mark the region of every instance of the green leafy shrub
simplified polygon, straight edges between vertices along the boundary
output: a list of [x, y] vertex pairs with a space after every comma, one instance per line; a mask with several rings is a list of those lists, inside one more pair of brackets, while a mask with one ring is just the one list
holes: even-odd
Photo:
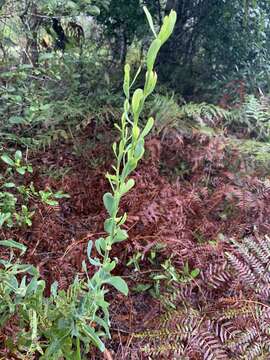
[[1, 143], [7, 144], [14, 143], [22, 145], [31, 149], [46, 147], [52, 143], [61, 140], [66, 140], [69, 136], [68, 127], [74, 127], [86, 119], [94, 118], [93, 113], [97, 112], [105, 104], [117, 102], [110, 94], [112, 86], [104, 77], [106, 63], [103, 56], [99, 53], [93, 43], [83, 44], [82, 54], [79, 53], [79, 49], [73, 49], [62, 54], [55, 52], [46, 53], [40, 55], [38, 64], [34, 67], [28, 64], [13, 66], [8, 66], [1, 73], [1, 78], [6, 86], [0, 86], [0, 121]]

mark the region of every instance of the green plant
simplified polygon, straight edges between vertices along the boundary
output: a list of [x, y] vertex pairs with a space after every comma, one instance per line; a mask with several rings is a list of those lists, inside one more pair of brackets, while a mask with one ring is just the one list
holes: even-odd
[[24, 161], [22, 152], [18, 150], [15, 154], [13, 159], [9, 154], [5, 153], [1, 156], [1, 160], [8, 166], [0, 179], [0, 226], [14, 227], [16, 225], [21, 227], [26, 226], [32, 226], [32, 219], [35, 213], [35, 209], [30, 209], [30, 199], [33, 202], [41, 201], [45, 204], [52, 206], [58, 205], [58, 200], [70, 196], [60, 191], [54, 192], [50, 189], [37, 191], [32, 182], [28, 185], [18, 184], [19, 180], [15, 179], [15, 172], [24, 177], [27, 172], [32, 173], [33, 170], [31, 165]]
[[165, 288], [167, 292], [174, 291], [174, 286], [178, 284], [183, 284], [188, 283], [194, 280], [199, 274], [200, 270], [196, 268], [192, 270], [190, 270], [188, 262], [187, 261], [180, 272], [172, 263], [171, 259], [167, 259], [161, 265], [162, 271], [157, 273], [153, 272], [150, 276], [154, 283], [152, 289], [150, 289], [150, 293], [155, 297], [162, 298], [161, 285], [164, 290]]
[[[154, 90], [157, 80], [157, 76], [153, 69], [156, 57], [159, 50], [172, 33], [176, 19], [176, 13], [172, 11], [169, 16], [165, 17], [163, 25], [158, 36], [155, 32], [151, 16], [145, 7], [145, 10], [150, 26], [156, 38], [152, 43], [148, 51], [147, 58], [147, 70], [144, 89], [139, 88], [134, 91], [131, 98], [130, 91], [136, 80], [142, 68], [140, 68], [131, 82], [130, 77], [130, 69], [129, 65], [125, 65], [125, 72], [123, 89], [126, 98], [124, 104], [124, 112], [122, 116], [120, 126], [115, 124], [120, 134], [120, 142], [113, 144], [113, 151], [116, 158], [116, 163], [113, 167], [114, 173], [111, 174], [107, 173], [106, 176], [111, 186], [112, 191], [104, 194], [103, 199], [104, 205], [110, 217], [104, 222], [104, 228], [108, 236], [95, 241], [95, 247], [102, 260], [89, 258], [91, 264], [98, 268], [90, 283], [92, 290], [100, 298], [99, 302], [94, 302], [94, 317], [99, 309], [103, 311], [105, 317], [104, 320], [109, 327], [109, 322], [107, 306], [104, 302], [104, 298], [106, 291], [104, 285], [109, 284], [113, 286], [119, 291], [127, 295], [128, 291], [127, 285], [123, 279], [118, 276], [112, 276], [111, 273], [116, 265], [116, 261], [110, 259], [109, 254], [113, 244], [126, 240], [128, 236], [127, 232], [122, 227], [126, 220], [128, 214], [119, 215], [119, 207], [121, 199], [135, 184], [134, 179], [127, 179], [131, 173], [137, 166], [138, 162], [142, 157], [144, 153], [144, 139], [151, 129], [154, 123], [153, 118], [150, 118], [142, 131], [139, 127], [139, 118], [143, 108], [146, 99]], [[93, 244], [89, 241], [89, 248]], [[101, 351], [105, 347], [99, 347]]]
[[213, 104], [209, 104], [204, 102], [198, 103], [189, 102], [181, 107], [181, 111], [182, 117], [192, 120], [202, 126], [208, 126], [214, 125], [221, 120], [229, 120], [231, 116], [230, 111], [224, 109], [218, 106]]
[[263, 173], [270, 174], [270, 143], [256, 140], [244, 140], [246, 139], [239, 140], [235, 139], [231, 139], [232, 144], [238, 148], [245, 163], [247, 169], [251, 169], [252, 172], [256, 169], [262, 169]]
[[55, 193], [50, 189], [49, 188], [45, 190], [40, 190], [38, 193], [40, 198], [43, 203], [51, 206], [55, 206], [58, 205], [58, 199], [67, 198], [71, 197], [69, 195], [62, 192], [63, 191], [58, 191]]
[[158, 134], [164, 133], [169, 129], [174, 128], [179, 131], [187, 133], [191, 133], [193, 128], [197, 128], [202, 131], [208, 131], [210, 134], [217, 125], [230, 122], [234, 114], [229, 110], [224, 109], [216, 105], [204, 102], [198, 103], [191, 102], [185, 103], [184, 99], [177, 100], [174, 94], [170, 96], [168, 95], [161, 95], [159, 94], [150, 101], [148, 106], [151, 114], [155, 119], [155, 129]]
[[245, 98], [245, 101], [241, 108], [233, 111], [231, 111], [231, 117], [226, 120], [225, 124], [233, 130], [236, 131], [241, 131], [248, 135], [252, 138], [263, 141], [269, 141], [270, 137], [270, 113], [269, 100], [266, 96], [262, 95], [257, 99], [254, 95], [250, 95]]
[[3, 153], [1, 157], [2, 160], [9, 166], [7, 170], [9, 172], [11, 172], [13, 169], [21, 175], [25, 175], [26, 172], [32, 173], [33, 171], [32, 166], [28, 164], [24, 164], [23, 159], [22, 152], [19, 150], [18, 149], [15, 153], [14, 158], [13, 160], [7, 153]]
[[168, 127], [176, 126], [180, 130], [190, 130], [191, 124], [185, 121], [187, 119], [183, 119], [181, 108], [176, 99], [174, 94], [170, 95], [166, 94], [166, 95], [157, 94], [154, 98], [149, 101], [147, 108], [148, 112], [155, 118], [155, 129], [158, 134], [165, 130]]
[[32, 226], [32, 220], [31, 220], [35, 213], [35, 211], [29, 211], [28, 207], [25, 205], [23, 205], [22, 204], [20, 213], [15, 213], [15, 218], [17, 222], [17, 225], [21, 227], [25, 225], [30, 226]]
[[17, 199], [12, 193], [5, 191], [0, 191], [0, 227], [2, 227], [6, 222], [9, 227], [13, 227], [13, 221], [12, 217], [16, 210], [16, 205]]
[[134, 271], [136, 272], [140, 271], [140, 262], [141, 262], [143, 258], [143, 254], [141, 252], [137, 252], [132, 255], [127, 263], [127, 266], [132, 266], [134, 267]]
[[[26, 357], [38, 353], [40, 359], [58, 360], [64, 356], [67, 359], [81, 359], [81, 354], [87, 353], [93, 344], [103, 350], [104, 346], [98, 337], [105, 334], [102, 332], [96, 331], [88, 324], [94, 322], [104, 327], [108, 334], [108, 329], [106, 324], [98, 315], [92, 316], [95, 309], [95, 301], [97, 294], [91, 290], [89, 282], [82, 281], [76, 278], [67, 291], [58, 291], [56, 282], [51, 286], [51, 296], [46, 299], [44, 294], [45, 282], [41, 280], [37, 269], [30, 265], [24, 265], [13, 261], [13, 256], [8, 260], [0, 260], [0, 278], [1, 282], [0, 287], [0, 324], [2, 328], [15, 313], [19, 317], [20, 325], [16, 335], [16, 344], [9, 340], [6, 345], [12, 352], [18, 352]], [[25, 253], [26, 247], [13, 241], [1, 241], [0, 245], [17, 248]], [[104, 300], [103, 308], [107, 306]], [[84, 350], [81, 348], [84, 343]]]
[[53, 166], [55, 165], [50, 166], [44, 165], [46, 166], [42, 167], [42, 176], [47, 177], [49, 177], [55, 180], [59, 180], [63, 178], [70, 172], [72, 168], [70, 166], [66, 166], [58, 168], [59, 167]]
[[138, 292], [143, 292], [148, 290], [153, 297], [158, 298], [162, 298], [162, 293], [165, 288], [167, 292], [174, 291], [174, 287], [180, 284], [185, 284], [191, 282], [199, 275], [200, 271], [198, 268], [191, 270], [189, 266], [188, 262], [186, 262], [181, 270], [177, 269], [170, 258], [161, 263], [158, 257], [158, 251], [164, 247], [159, 243], [157, 247], [152, 249], [148, 256], [144, 256], [141, 252], [137, 252], [128, 260], [127, 266], [134, 266], [134, 271], [139, 273], [141, 271], [140, 266], [140, 262], [143, 260], [148, 261], [153, 267], [152, 271], [150, 271], [149, 276], [145, 283], [140, 283], [133, 287], [133, 291]]
[[[21, 353], [31, 355], [38, 351], [41, 355], [40, 359], [57, 360], [61, 358], [81, 360], [90, 350], [92, 346], [96, 346], [101, 352], [106, 349], [101, 337], [110, 337], [109, 303], [105, 299], [108, 284], [125, 295], [128, 295], [128, 287], [125, 281], [119, 276], [111, 275], [117, 264], [117, 259], [110, 259], [110, 250], [114, 244], [123, 241], [129, 236], [122, 226], [127, 219], [127, 214], [119, 215], [120, 200], [135, 184], [134, 179], [127, 179], [144, 154], [144, 139], [153, 126], [154, 121], [151, 117], [143, 129], [139, 128], [139, 117], [141, 113], [146, 99], [154, 90], [158, 76], [153, 70], [155, 59], [160, 48], [172, 33], [176, 19], [176, 14], [173, 10], [169, 16], [165, 17], [163, 25], [159, 34], [155, 33], [150, 13], [145, 9], [150, 26], [154, 33], [155, 38], [148, 52], [146, 80], [144, 89], [136, 89], [131, 97], [130, 91], [141, 69], [137, 73], [131, 83], [130, 78], [130, 67], [125, 65], [124, 91], [126, 98], [120, 126], [115, 124], [120, 134], [120, 142], [112, 144], [117, 163], [113, 166], [114, 174], [105, 174], [111, 186], [112, 192], [104, 194], [103, 201], [109, 217], [103, 225], [108, 236], [88, 243], [87, 256], [89, 263], [97, 268], [93, 276], [89, 276], [86, 262], [81, 263], [87, 280], [80, 280], [77, 276], [67, 291], [59, 290], [56, 283], [52, 285], [50, 298], [44, 298], [44, 282], [40, 280], [37, 271], [29, 271], [29, 267], [22, 265], [22, 271], [29, 273], [29, 277], [24, 276], [19, 286], [12, 287], [12, 283], [18, 284], [18, 276], [21, 265], [3, 261], [2, 278], [6, 277], [11, 270], [12, 274], [9, 287], [3, 289], [3, 296], [0, 296], [0, 306], [6, 319], [10, 318], [16, 311], [19, 317], [20, 329], [16, 337], [16, 345], [11, 344], [12, 349], [18, 348]], [[42, 201], [50, 205], [54, 205], [53, 197], [62, 197], [66, 195], [59, 192], [54, 194], [49, 190], [39, 192]], [[91, 258], [93, 245], [96, 249], [100, 258]], [[27, 197], [29, 193], [25, 188], [20, 189]], [[25, 216], [29, 215], [27, 209], [23, 209]], [[23, 295], [17, 299], [18, 293]], [[8, 311], [11, 305], [12, 311]]]
[[16, 184], [12, 181], [14, 181], [14, 171], [23, 176], [28, 172], [32, 172], [33, 170], [31, 165], [23, 161], [22, 151], [17, 150], [13, 158], [7, 153], [2, 154], [1, 158], [4, 163], [8, 165], [5, 171], [4, 175], [1, 176], [0, 190], [0, 228], [5, 224], [9, 227], [13, 227], [15, 223], [20, 224], [20, 226], [26, 225], [29, 226], [31, 225], [31, 218], [34, 214], [34, 212], [29, 212], [27, 207], [27, 203], [22, 205], [20, 211], [17, 206], [18, 198], [14, 192], [14, 189], [16, 189]]

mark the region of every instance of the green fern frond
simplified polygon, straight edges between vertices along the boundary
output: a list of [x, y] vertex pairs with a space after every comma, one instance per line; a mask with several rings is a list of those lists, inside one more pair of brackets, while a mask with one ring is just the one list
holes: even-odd
[[161, 133], [165, 128], [170, 127], [176, 127], [180, 130], [188, 131], [191, 127], [189, 123], [183, 120], [183, 116], [181, 108], [175, 99], [173, 95], [169, 96], [170, 95], [155, 95], [155, 98], [149, 103], [149, 107], [148, 111], [155, 119], [155, 125], [157, 133]]
[[213, 104], [209, 104], [204, 102], [200, 103], [196, 103], [190, 102], [181, 107], [182, 118], [183, 117], [184, 117], [195, 120], [198, 123], [202, 126], [209, 125], [213, 125], [219, 120], [226, 120], [226, 121], [230, 119], [231, 115], [230, 111], [224, 109], [220, 107]]
[[193, 127], [204, 128], [210, 127], [221, 121], [229, 121], [231, 116], [231, 112], [213, 104], [209, 104], [204, 102], [200, 103], [196, 103], [190, 102], [183, 105], [179, 105], [173, 96], [156, 95], [154, 100], [150, 104], [150, 114], [155, 117], [156, 123], [156, 127], [158, 134], [167, 127], [172, 127], [182, 131], [190, 131]]
[[248, 134], [259, 140], [270, 140], [270, 108], [268, 98], [267, 100], [265, 96], [261, 96], [258, 100], [254, 95], [250, 95], [246, 97], [246, 98], [244, 103], [240, 109], [232, 110], [231, 115], [226, 121], [226, 125], [236, 130], [238, 129], [246, 131]]

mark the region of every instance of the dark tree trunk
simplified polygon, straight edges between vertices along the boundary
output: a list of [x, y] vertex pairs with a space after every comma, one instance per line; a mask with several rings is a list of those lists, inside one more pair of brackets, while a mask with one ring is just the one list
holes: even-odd
[[120, 61], [121, 65], [124, 65], [126, 61], [127, 51], [128, 46], [126, 32], [125, 34], [125, 30], [123, 30], [122, 42], [120, 57]]
[[38, 62], [39, 53], [38, 48], [38, 30], [41, 23], [41, 18], [38, 14], [36, 5], [29, 1], [26, 5], [24, 12], [20, 16], [20, 18], [24, 27], [27, 40], [26, 48], [24, 50], [23, 63], [30, 63], [34, 66], [36, 66]]

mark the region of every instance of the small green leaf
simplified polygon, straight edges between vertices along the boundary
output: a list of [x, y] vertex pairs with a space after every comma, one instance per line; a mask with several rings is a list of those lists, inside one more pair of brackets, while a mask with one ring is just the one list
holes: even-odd
[[154, 120], [153, 117], [150, 117], [147, 122], [145, 127], [142, 132], [141, 137], [143, 138], [148, 135], [148, 134], [151, 130], [154, 124]]
[[9, 188], [13, 188], [17, 186], [13, 183], [11, 182], [10, 182], [6, 183], [4, 183], [2, 187]]
[[155, 39], [152, 43], [148, 51], [147, 56], [147, 68], [150, 73], [153, 69], [154, 64], [158, 53], [161, 47], [162, 43], [160, 39]]
[[70, 198], [70, 195], [62, 192], [63, 191], [59, 191], [57, 192], [53, 195], [55, 199]]
[[104, 238], [100, 238], [96, 240], [95, 243], [95, 247], [98, 253], [102, 256], [103, 256], [103, 253], [106, 249], [106, 240]]
[[132, 129], [132, 135], [134, 140], [136, 141], [138, 138], [140, 134], [140, 130], [138, 126], [135, 124], [134, 125]]
[[26, 168], [24, 167], [17, 167], [16, 170], [20, 175], [24, 175], [26, 171]]
[[196, 268], [197, 269], [192, 270], [190, 274], [192, 278], [196, 278], [200, 273], [200, 269]]
[[116, 262], [114, 261], [110, 261], [112, 262], [107, 262], [107, 263], [103, 265], [103, 270], [108, 273], [109, 273], [113, 270], [114, 270], [116, 266]]
[[169, 35], [169, 17], [168, 15], [164, 17], [162, 26], [161, 27], [160, 31], [158, 35], [158, 39], [160, 40], [162, 44], [166, 41], [167, 35], [168, 33]]
[[103, 266], [102, 265], [99, 259], [97, 258], [92, 259], [91, 257], [90, 262], [90, 264], [97, 267]]
[[134, 187], [135, 183], [134, 179], [129, 179], [127, 182], [127, 183], [122, 184], [120, 188], [120, 193], [123, 194], [124, 194], [131, 190], [132, 187]]
[[22, 254], [26, 252], [27, 248], [26, 246], [22, 244], [10, 239], [11, 240], [1, 240], [0, 242], [0, 246], [4, 246], [6, 247], [19, 249], [22, 253]]
[[123, 87], [124, 93], [127, 99], [128, 98], [129, 98], [130, 79], [130, 68], [129, 64], [126, 64], [124, 70], [124, 82]]
[[111, 216], [113, 216], [113, 214], [115, 210], [115, 200], [112, 194], [111, 193], [108, 193], [104, 194], [103, 198], [103, 202], [106, 209]]
[[13, 225], [12, 217], [10, 212], [6, 213], [0, 213], [0, 229], [3, 226], [6, 221], [8, 223], [6, 224], [10, 227], [14, 226]]
[[111, 285], [120, 292], [124, 294], [126, 297], [128, 294], [128, 287], [126, 282], [119, 276], [113, 276], [104, 282]]
[[105, 193], [103, 197], [103, 201], [104, 205], [110, 216], [113, 216], [113, 214], [115, 210], [115, 200], [112, 194], [110, 193]]
[[148, 97], [154, 90], [156, 86], [157, 80], [157, 73], [153, 71], [149, 72], [147, 72], [146, 77], [146, 82], [144, 90], [145, 96], [146, 97]]
[[104, 228], [107, 233], [110, 234], [112, 230], [114, 222], [114, 219], [112, 218], [108, 218], [110, 219], [106, 219], [104, 223]]
[[124, 179], [136, 168], [137, 164], [137, 160], [133, 159], [130, 159], [125, 166], [122, 173], [122, 178]]
[[117, 145], [115, 141], [112, 146], [113, 151], [115, 156], [117, 156]]
[[7, 164], [11, 166], [15, 166], [15, 162], [11, 159], [7, 153], [4, 153], [1, 157], [2, 160]]
[[132, 288], [133, 291], [137, 293], [141, 293], [146, 291], [150, 289], [153, 286], [150, 284], [139, 284], [137, 285]]
[[142, 138], [137, 144], [134, 151], [134, 156], [136, 159], [137, 160], [141, 159], [143, 155], [145, 150], [144, 147], [144, 141]]
[[136, 89], [133, 95], [132, 100], [132, 109], [134, 114], [138, 114], [140, 110], [142, 99], [143, 101], [144, 95], [143, 90], [139, 88], [140, 89]]
[[49, 199], [43, 199], [43, 202], [47, 204], [48, 205], [53, 206], [57, 206], [58, 205], [58, 201]]
[[128, 237], [127, 231], [123, 229], [119, 228], [117, 231], [115, 236], [113, 240], [114, 243], [119, 242], [121, 242], [127, 239]]
[[161, 28], [160, 32], [158, 35], [158, 39], [160, 39], [162, 44], [163, 45], [168, 39], [171, 35], [174, 29], [177, 18], [177, 13], [173, 10], [171, 10], [170, 14], [164, 18], [162, 27]]
[[15, 153], [15, 156], [14, 157], [16, 161], [18, 161], [22, 160], [22, 152], [19, 150], [18, 149]]
[[103, 343], [95, 332], [95, 330], [89, 326], [83, 323], [81, 323], [81, 326], [83, 331], [86, 335], [90, 337], [94, 345], [102, 352], [106, 351], [105, 350], [105, 346], [104, 343]]
[[36, 277], [32, 278], [28, 286], [27, 285], [26, 296], [37, 291], [38, 286], [38, 282], [36, 278], [34, 278]]
[[144, 6], [143, 9], [146, 15], [150, 28], [153, 33], [156, 38], [157, 36], [156, 31], [155, 31], [152, 17], [146, 6]]
[[120, 223], [119, 221], [118, 226], [120, 226], [124, 224], [126, 222], [127, 218], [127, 213], [123, 213], [125, 214], [120, 218]]
[[109, 339], [111, 338], [110, 334], [110, 330], [107, 322], [101, 318], [97, 316], [96, 315], [94, 321], [102, 327], [103, 327], [104, 331], [105, 329], [106, 334]]

